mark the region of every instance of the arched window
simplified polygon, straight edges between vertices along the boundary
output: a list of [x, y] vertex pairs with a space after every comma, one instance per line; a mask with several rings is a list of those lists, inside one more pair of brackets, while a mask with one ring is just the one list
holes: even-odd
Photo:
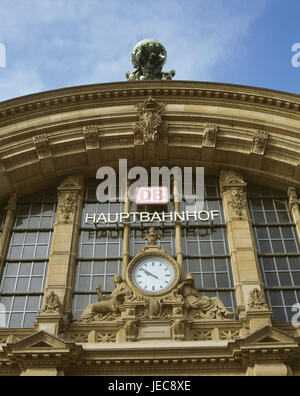
[[47, 270], [48, 259], [52, 235], [56, 212], [56, 190], [52, 191], [47, 191], [28, 197], [19, 200], [17, 204], [16, 216], [11, 235], [7, 256], [4, 265], [0, 288], [1, 296], [1, 304], [5, 305], [6, 315], [6, 327], [15, 328], [29, 328], [33, 327], [35, 318], [38, 310], [41, 306], [42, 300], [42, 293], [45, 281]]
[[293, 304], [300, 302], [300, 249], [296, 234], [296, 229], [289, 211], [286, 193], [254, 185], [249, 185], [248, 188], [249, 205], [251, 214], [261, 270], [267, 298], [274, 314], [277, 322], [282, 322], [291, 321], [293, 313], [291, 310]]

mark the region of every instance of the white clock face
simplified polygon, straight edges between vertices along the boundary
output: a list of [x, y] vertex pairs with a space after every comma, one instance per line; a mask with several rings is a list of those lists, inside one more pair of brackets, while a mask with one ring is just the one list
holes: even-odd
[[167, 289], [171, 285], [174, 280], [175, 275], [173, 266], [166, 260], [162, 258], [152, 256], [154, 257], [149, 257], [142, 260], [136, 264], [133, 270], [132, 277], [135, 286], [142, 290], [146, 292], [153, 293], [158, 293]]

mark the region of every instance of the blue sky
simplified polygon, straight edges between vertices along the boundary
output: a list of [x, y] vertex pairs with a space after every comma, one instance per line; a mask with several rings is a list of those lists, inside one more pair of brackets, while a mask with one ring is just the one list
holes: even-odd
[[300, 69], [292, 66], [291, 59], [293, 55], [291, 48], [294, 43], [300, 43], [300, 0], [114, 0], [0, 0], [0, 42], [6, 46], [6, 68], [0, 67], [0, 101], [32, 93], [71, 86], [106, 82], [125, 81], [125, 72], [133, 70], [130, 58], [131, 51], [137, 42], [145, 38], [152, 37], [163, 43], [168, 52], [168, 59], [163, 70], [176, 69], [176, 80], [187, 80], [210, 81], [257, 86], [300, 94]]

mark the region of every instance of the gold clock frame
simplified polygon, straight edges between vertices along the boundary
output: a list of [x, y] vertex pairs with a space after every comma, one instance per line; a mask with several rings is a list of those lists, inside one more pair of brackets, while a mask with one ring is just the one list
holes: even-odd
[[[127, 281], [128, 286], [136, 293], [143, 296], [152, 297], [159, 297], [164, 296], [170, 293], [178, 284], [180, 280], [180, 273], [178, 264], [176, 260], [172, 257], [165, 251], [161, 247], [157, 246], [158, 247], [152, 247], [147, 249], [147, 246], [140, 252], [129, 262], [126, 273]], [[148, 257], [159, 257], [169, 262], [172, 266], [174, 270], [174, 278], [172, 284], [168, 288], [160, 292], [150, 292], [144, 291], [140, 289], [136, 286], [132, 277], [134, 268], [139, 262]]]

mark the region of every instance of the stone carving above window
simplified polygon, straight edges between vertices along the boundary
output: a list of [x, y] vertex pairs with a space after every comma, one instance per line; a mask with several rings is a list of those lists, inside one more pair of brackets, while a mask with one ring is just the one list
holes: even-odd
[[70, 176], [64, 179], [58, 188], [58, 195], [59, 199], [58, 204], [59, 211], [61, 214], [65, 222], [69, 222], [72, 221], [78, 207], [78, 202], [79, 204], [83, 183], [81, 175], [73, 175], [75, 176]]
[[77, 192], [68, 192], [62, 194], [62, 202], [60, 206], [60, 210], [62, 215], [63, 215], [64, 220], [67, 221], [71, 219], [71, 217], [75, 212], [77, 208], [78, 203], [78, 199], [79, 193]]
[[41, 159], [49, 157], [52, 155], [50, 147], [48, 138], [46, 134], [42, 134], [44, 135], [41, 135], [33, 137], [33, 142], [35, 145], [36, 149], [39, 159]]
[[87, 126], [83, 128], [83, 133], [85, 138], [86, 148], [89, 149], [95, 149], [99, 148], [99, 131], [98, 126], [94, 125], [90, 126]]
[[246, 189], [247, 184], [244, 180], [242, 174], [234, 170], [222, 170], [220, 174], [220, 183], [222, 192], [225, 196], [228, 203], [231, 214], [233, 218], [241, 219], [247, 216], [247, 198], [245, 189]]
[[52, 291], [51, 291], [47, 297], [46, 300], [46, 302], [42, 310], [42, 312], [47, 313], [60, 313], [61, 311], [61, 303], [58, 296]]
[[252, 148], [251, 152], [257, 154], [263, 155], [265, 151], [267, 143], [268, 137], [268, 132], [262, 131], [257, 131], [254, 136], [253, 139]]
[[229, 193], [229, 204], [233, 212], [233, 215], [239, 218], [241, 218], [246, 215], [247, 203], [246, 197], [246, 193], [244, 192], [243, 188], [234, 188], [236, 189], [232, 189]]
[[167, 143], [167, 125], [162, 118], [165, 110], [164, 106], [151, 97], [150, 97], [142, 103], [137, 106], [139, 118], [138, 122], [134, 126], [134, 141], [136, 145], [142, 145], [149, 142], [162, 142]]
[[269, 308], [265, 301], [265, 299], [263, 293], [257, 287], [250, 292], [248, 302], [248, 306], [249, 310], [263, 310], [267, 309], [268, 310]]
[[216, 145], [216, 140], [218, 128], [219, 127], [215, 124], [205, 124], [204, 126], [203, 145], [204, 146], [211, 147], [215, 147]]
[[242, 175], [238, 172], [234, 170], [225, 170], [227, 171], [222, 171], [220, 177], [221, 181], [221, 185], [227, 187], [239, 185], [245, 185], [244, 179]]

